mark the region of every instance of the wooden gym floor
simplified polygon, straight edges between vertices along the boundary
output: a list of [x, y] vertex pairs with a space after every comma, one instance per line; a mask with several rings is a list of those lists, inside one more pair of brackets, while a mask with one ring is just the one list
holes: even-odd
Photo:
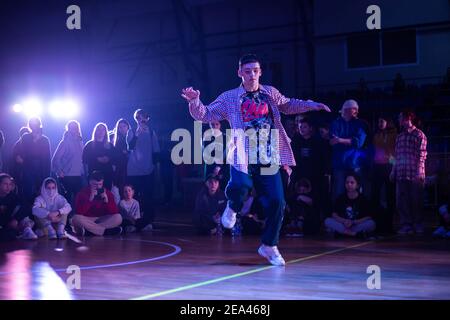
[[[7, 244], [0, 244], [0, 299], [138, 299], [265, 300], [332, 299], [450, 299], [450, 241], [432, 239], [428, 237], [394, 237], [373, 241], [349, 239], [311, 238], [281, 238], [279, 248], [287, 262], [286, 267], [273, 267], [255, 253], [259, 243], [258, 237], [244, 236], [234, 239], [228, 236], [196, 236], [185, 226], [161, 224], [154, 232], [113, 237], [92, 237], [84, 239], [84, 244], [78, 244], [70, 240], [59, 241], [43, 239], [31, 242], [20, 241]], [[372, 275], [366, 272], [369, 265], [380, 266], [381, 289], [367, 289], [367, 279]], [[66, 270], [71, 265], [79, 266], [80, 288], [68, 289], [66, 282], [74, 284], [74, 271]]]

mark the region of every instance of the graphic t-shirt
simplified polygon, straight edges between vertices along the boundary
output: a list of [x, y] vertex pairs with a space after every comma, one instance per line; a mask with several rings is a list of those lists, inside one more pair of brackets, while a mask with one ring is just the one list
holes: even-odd
[[346, 193], [338, 197], [335, 203], [333, 211], [343, 218], [352, 220], [356, 220], [360, 219], [364, 217], [370, 216], [370, 206], [366, 198], [361, 194], [355, 199], [350, 199]]
[[[252, 129], [256, 130], [257, 142], [257, 163], [259, 164], [262, 156], [265, 160], [264, 163], [271, 158], [272, 152], [270, 141], [271, 135], [271, 129], [274, 128], [273, 118], [269, 106], [268, 97], [263, 94], [259, 90], [254, 92], [247, 92], [241, 102], [241, 111], [244, 123], [245, 130]], [[265, 139], [267, 147], [265, 151], [266, 154], [262, 153], [260, 158], [260, 148], [259, 143], [261, 139]]]

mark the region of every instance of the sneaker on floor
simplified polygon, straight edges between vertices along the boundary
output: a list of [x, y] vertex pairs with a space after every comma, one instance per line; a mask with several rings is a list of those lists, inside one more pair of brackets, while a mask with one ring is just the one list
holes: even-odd
[[75, 236], [77, 236], [84, 237], [86, 235], [86, 231], [85, 228], [81, 227], [73, 227], [72, 230]]
[[65, 231], [65, 225], [58, 225], [57, 232], [56, 231], [57, 235], [57, 238], [60, 239], [66, 239], [67, 237]]
[[109, 236], [116, 235], [120, 235], [122, 232], [123, 231], [122, 227], [118, 226], [120, 227], [117, 227], [105, 229], [104, 234], [104, 235]]
[[125, 229], [125, 233], [132, 233], [136, 232], [136, 227], [132, 225], [128, 225], [130, 226], [126, 226]]
[[237, 213], [227, 205], [227, 206], [222, 215], [221, 220], [223, 226], [228, 229], [232, 229], [233, 228], [235, 224], [237, 219], [236, 220]]
[[47, 233], [48, 238], [52, 240], [57, 239], [57, 235], [55, 229], [50, 225], [46, 227]]
[[400, 235], [403, 235], [412, 234], [414, 233], [413, 229], [410, 226], [406, 225], [402, 227], [396, 232]]
[[261, 245], [258, 249], [258, 254], [263, 257], [267, 259], [272, 265], [279, 266], [283, 266], [287, 263], [285, 261], [279, 252], [277, 247], [275, 246], [271, 246]]
[[22, 239], [27, 240], [34, 240], [38, 239], [38, 236], [34, 233], [32, 229], [28, 227], [29, 228], [25, 228], [21, 237]]
[[147, 224], [143, 229], [142, 227], [141, 231], [146, 232], [151, 231], [153, 230], [153, 226], [150, 222], [150, 224]]

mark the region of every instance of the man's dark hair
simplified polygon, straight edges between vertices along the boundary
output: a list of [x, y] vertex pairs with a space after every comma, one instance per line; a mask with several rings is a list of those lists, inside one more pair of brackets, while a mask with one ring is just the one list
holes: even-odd
[[4, 179], [11, 179], [9, 180], [14, 181], [14, 179], [9, 174], [5, 173], [0, 173], [0, 183], [2, 183]]
[[244, 65], [249, 63], [253, 63], [257, 62], [258, 63], [261, 65], [261, 63], [257, 56], [254, 54], [245, 54], [247, 55], [243, 55], [239, 60], [239, 68], [240, 68]]
[[104, 180], [104, 176], [102, 172], [100, 171], [93, 171], [89, 176], [89, 180], [93, 180], [98, 181]]
[[409, 109], [403, 109], [400, 114], [405, 118], [411, 119], [411, 120], [413, 123], [416, 119], [416, 115], [413, 110]]

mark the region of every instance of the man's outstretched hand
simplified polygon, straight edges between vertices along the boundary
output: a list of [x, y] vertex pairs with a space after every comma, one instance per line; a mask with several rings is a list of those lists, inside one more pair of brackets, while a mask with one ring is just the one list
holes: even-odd
[[182, 92], [181, 96], [189, 102], [197, 98], [199, 98], [200, 94], [200, 92], [199, 90], [195, 90], [191, 87], [186, 88], [182, 89]]
[[328, 112], [331, 112], [330, 108], [326, 105], [321, 103], [317, 103], [316, 106], [316, 107], [318, 111], [321, 110]]

